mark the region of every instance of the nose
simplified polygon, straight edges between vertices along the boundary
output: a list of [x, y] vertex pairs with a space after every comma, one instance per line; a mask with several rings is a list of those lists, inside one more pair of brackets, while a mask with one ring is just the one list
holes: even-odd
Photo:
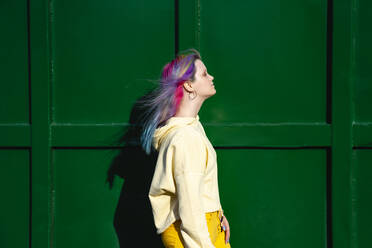
[[210, 77], [211, 75], [211, 80], [215, 79], [214, 78], [211, 74]]

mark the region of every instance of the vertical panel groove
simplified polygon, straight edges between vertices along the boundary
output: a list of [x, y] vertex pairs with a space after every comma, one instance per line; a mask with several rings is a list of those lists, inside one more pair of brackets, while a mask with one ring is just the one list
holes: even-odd
[[54, 31], [55, 13], [54, 0], [49, 0], [48, 3], [48, 31], [47, 29], [49, 40], [49, 71], [49, 93], [50, 105], [49, 112], [51, 119], [51, 123], [54, 123], [55, 119], [54, 112], [54, 105], [53, 90], [55, 79], [55, 75], [54, 71], [55, 65], [54, 44], [55, 44], [54, 39], [55, 38]]
[[352, 236], [352, 201], [351, 178], [352, 136], [352, 98], [351, 94], [352, 82], [351, 56], [352, 50], [352, 26], [352, 13], [351, 9], [353, 0], [340, 0], [333, 3], [333, 21], [335, 25], [333, 26], [332, 83], [332, 207], [332, 232], [333, 246], [339, 248], [349, 248], [353, 247]]
[[325, 247], [329, 248], [333, 248], [332, 229], [332, 199], [332, 156], [331, 149], [329, 146], [326, 150], [326, 160], [327, 158], [326, 165], [326, 216], [326, 245]]
[[45, 248], [50, 247], [50, 188], [50, 173], [49, 169], [50, 161], [50, 125], [49, 76], [49, 58], [48, 7], [48, 0], [36, 0], [34, 1], [29, 1], [29, 24], [30, 60], [29, 64], [30, 72], [30, 89], [31, 127], [31, 159], [30, 163], [32, 170], [31, 176], [32, 186], [31, 190], [32, 196], [30, 211], [32, 216], [31, 229], [32, 234], [30, 247]]
[[[30, 33], [30, 0], [26, 0], [26, 10], [27, 18], [26, 16], [27, 24], [27, 55], [28, 77], [28, 94], [29, 110], [28, 108], [29, 114], [29, 125], [32, 126], [32, 117], [31, 119], [32, 113], [32, 105], [31, 96], [32, 98], [31, 89], [32, 91], [31, 84], [31, 54]], [[29, 238], [28, 243], [29, 241], [28, 247], [31, 248], [32, 246], [32, 150], [30, 146], [28, 150], [29, 154], [29, 217], [28, 221], [29, 221], [28, 225], [29, 231]], [[31, 132], [30, 131], [30, 136], [31, 136]], [[30, 138], [31, 141], [31, 137]]]
[[[354, 85], [358, 82], [356, 82], [357, 74], [357, 61], [356, 57], [357, 51], [357, 43], [359, 38], [358, 31], [358, 18], [359, 0], [352, 0], [351, 13], [351, 50], [350, 54], [351, 72], [351, 84]], [[354, 91], [354, 87], [350, 87], [351, 101], [351, 117], [352, 123], [355, 123], [355, 110]]]
[[[49, 114], [51, 118], [50, 123], [54, 123], [55, 118], [54, 113], [53, 89], [55, 80], [55, 75], [54, 71], [55, 65], [55, 59], [54, 50], [55, 44], [54, 40], [55, 38], [54, 31], [55, 13], [54, 0], [48, 0], [48, 31], [49, 42], [48, 46], [49, 50], [49, 97], [50, 101]], [[56, 246], [55, 241], [55, 182], [54, 177], [55, 171], [53, 159], [53, 151], [50, 145], [49, 150], [50, 154], [49, 173], [49, 186], [50, 190], [49, 195], [49, 208], [50, 230], [49, 234], [50, 246], [52, 248]], [[49, 137], [51, 144], [52, 140], [51, 127], [48, 129], [50, 130]]]
[[29, 149], [29, 169], [29, 248], [33, 247], [32, 246], [32, 149]]
[[[358, 246], [357, 214], [358, 209], [356, 205], [357, 201], [357, 194], [356, 169], [357, 163], [355, 161], [357, 158], [355, 151], [351, 150], [351, 158], [352, 163], [350, 163], [351, 169], [350, 169], [351, 205], [351, 212], [350, 221], [351, 223], [350, 246], [357, 248]], [[357, 82], [356, 77], [357, 79], [357, 63], [356, 59], [358, 36], [358, 7], [359, 0], [351, 0], [351, 32], [351, 42], [350, 61], [350, 65], [351, 69], [350, 76], [351, 85], [354, 86]], [[351, 109], [351, 121], [350, 119], [351, 125], [355, 122], [355, 106], [354, 95], [355, 95], [353, 91], [354, 87], [350, 87], [350, 93], [351, 97], [350, 101]], [[351, 149], [354, 144], [354, 139], [352, 138], [351, 141]], [[354, 135], [352, 132], [352, 137], [354, 137]]]
[[332, 123], [332, 57], [333, 53], [332, 52], [333, 48], [332, 43], [333, 45], [333, 24], [334, 26], [333, 19], [333, 0], [328, 0], [327, 3], [327, 31], [326, 38], [327, 36], [326, 49], [326, 68], [326, 95], [327, 99], [326, 112], [326, 123]]
[[195, 33], [195, 43], [198, 50], [200, 50], [200, 28], [201, 22], [200, 24], [201, 15], [200, 11], [201, 12], [200, 0], [195, 0], [196, 15], [195, 16], [196, 20]]
[[179, 2], [178, 0], [174, 0], [174, 14], [175, 20], [174, 18], [175, 35], [174, 39], [175, 38], [174, 42], [175, 46], [175, 56], [176, 56], [179, 50]]
[[352, 207], [351, 219], [352, 217], [351, 224], [351, 247], [356, 248], [358, 248], [358, 239], [357, 220], [357, 209], [356, 211], [358, 198], [357, 191], [358, 193], [357, 184], [357, 173], [356, 166], [358, 165], [357, 160], [357, 156], [356, 151], [358, 150], [353, 150], [352, 154], [352, 158], [351, 179], [351, 186], [352, 202], [351, 209]]
[[[332, 124], [332, 74], [333, 66], [332, 68], [333, 56], [333, 17], [333, 0], [327, 0], [327, 28], [326, 39], [327, 37], [326, 46], [326, 99], [326, 123]], [[325, 244], [327, 248], [333, 248], [333, 228], [332, 223], [333, 216], [332, 212], [333, 208], [332, 203], [332, 149], [328, 148], [326, 151], [326, 189], [326, 244]]]

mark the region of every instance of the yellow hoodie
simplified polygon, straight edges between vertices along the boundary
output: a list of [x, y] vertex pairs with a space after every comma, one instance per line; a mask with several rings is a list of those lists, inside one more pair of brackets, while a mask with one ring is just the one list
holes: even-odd
[[158, 152], [158, 157], [148, 196], [151, 202], [154, 221], [158, 234], [163, 233], [176, 219], [181, 219], [181, 234], [187, 248], [210, 248], [214, 247], [210, 238], [206, 221], [205, 213], [223, 209], [221, 208], [218, 186], [217, 165], [217, 155], [212, 145], [209, 141], [199, 120], [199, 115], [196, 117], [172, 117], [168, 119], [164, 126], [157, 128], [154, 134], [152, 143], [154, 147]]

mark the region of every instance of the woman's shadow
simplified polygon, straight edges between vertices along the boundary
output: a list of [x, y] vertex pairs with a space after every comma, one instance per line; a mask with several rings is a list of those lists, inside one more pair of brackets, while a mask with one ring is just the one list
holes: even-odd
[[148, 156], [139, 145], [141, 126], [141, 116], [144, 110], [139, 103], [139, 100], [143, 100], [151, 94], [150, 92], [136, 101], [132, 109], [129, 120], [129, 126], [124, 129], [113, 144], [120, 145], [120, 153], [113, 159], [107, 172], [107, 181], [111, 189], [116, 175], [124, 179], [119, 201], [115, 211], [114, 220], [114, 226], [119, 242], [121, 248], [126, 247], [163, 247], [161, 240], [160, 235], [156, 234], [156, 229], [154, 224], [151, 205], [148, 197], [148, 193], [156, 163], [157, 155], [155, 150]]

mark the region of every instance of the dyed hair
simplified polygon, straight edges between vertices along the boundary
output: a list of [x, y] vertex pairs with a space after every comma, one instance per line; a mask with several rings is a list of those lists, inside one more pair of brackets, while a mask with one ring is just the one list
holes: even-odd
[[150, 93], [148, 97], [140, 102], [141, 105], [146, 108], [143, 114], [142, 119], [143, 126], [142, 127], [140, 141], [142, 148], [145, 150], [146, 154], [150, 154], [152, 145], [152, 141], [155, 130], [158, 126], [162, 126], [170, 118], [175, 115], [183, 96], [182, 84], [187, 80], [193, 82], [195, 79], [195, 74], [196, 70], [195, 61], [197, 59], [201, 59], [200, 53], [195, 49], [191, 48], [186, 50], [179, 52], [175, 58], [164, 66], [162, 70], [161, 77], [158, 81], [158, 86], [154, 91]]

